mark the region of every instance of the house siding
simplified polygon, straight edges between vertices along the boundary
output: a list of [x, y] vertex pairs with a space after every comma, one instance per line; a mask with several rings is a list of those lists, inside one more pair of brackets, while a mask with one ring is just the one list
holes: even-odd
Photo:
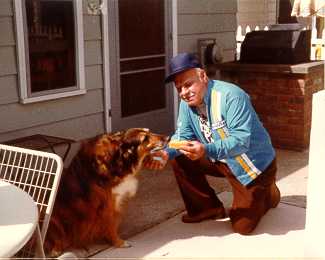
[[[0, 118], [1, 122], [0, 131], [0, 142], [15, 138], [38, 133], [48, 134], [71, 138], [78, 140], [90, 137], [101, 133], [105, 131], [104, 108], [103, 57], [101, 23], [101, 16], [88, 14], [86, 1], [83, 1], [84, 57], [85, 55], [85, 83], [87, 94], [28, 104], [20, 104], [17, 57], [13, 0], [0, 0], [0, 87], [1, 91], [0, 100]], [[235, 39], [237, 24], [236, 16], [237, 10], [237, 0], [177, 0], [178, 52], [197, 52], [197, 40], [203, 38], [214, 38], [224, 48], [224, 61], [234, 60], [236, 44]]]
[[[248, 25], [252, 31], [258, 25], [260, 29], [264, 29], [265, 26], [277, 23], [277, 2], [282, 0], [238, 0], [238, 11], [237, 15], [238, 25], [242, 26], [243, 32]], [[311, 27], [311, 17], [297, 17], [297, 21], [304, 27]], [[291, 4], [293, 4], [294, 0], [291, 0]]]
[[197, 39], [210, 38], [216, 39], [217, 43], [221, 45], [224, 51], [224, 61], [229, 61], [234, 60], [235, 51], [236, 45], [235, 36], [237, 25], [236, 18], [237, 6], [237, 2], [233, 0], [229, 1], [229, 0], [181, 0], [177, 1], [178, 15], [178, 52], [197, 52]]
[[13, 9], [12, 0], [1, 0], [0, 3], [0, 17], [3, 16], [12, 16], [13, 14]]
[[104, 132], [104, 128], [103, 79], [103, 68], [101, 28], [101, 19], [99, 15], [88, 15], [85, 1], [83, 4], [84, 33], [85, 59], [85, 83], [87, 94], [29, 104], [21, 104], [19, 101], [19, 88], [16, 45], [14, 12], [12, 0], [0, 0], [0, 7], [0, 92], [1, 90], [0, 101], [0, 142], [7, 140], [37, 133], [49, 134], [78, 140], [90, 137], [98, 134]]
[[267, 25], [276, 23], [277, 15], [277, 0], [238, 0], [238, 11], [237, 15], [238, 25], [244, 29], [248, 26], [253, 30], [257, 25], [261, 30]]

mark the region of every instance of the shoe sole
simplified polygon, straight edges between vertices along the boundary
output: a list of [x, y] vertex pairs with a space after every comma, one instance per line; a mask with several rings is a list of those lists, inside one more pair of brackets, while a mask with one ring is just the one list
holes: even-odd
[[276, 208], [278, 205], [280, 201], [281, 197], [281, 195], [280, 191], [276, 185], [277, 184], [274, 184], [276, 192], [274, 193], [276, 193], [275, 196], [276, 197], [275, 204], [274, 202], [271, 206], [272, 208]]
[[221, 219], [226, 217], [226, 215], [225, 210], [224, 212], [209, 216], [200, 218], [201, 217], [197, 217], [197, 218], [196, 220], [194, 216], [192, 219], [184, 219], [187, 218], [183, 216], [182, 218], [182, 222], [185, 223], [198, 223], [206, 220], [215, 219]]

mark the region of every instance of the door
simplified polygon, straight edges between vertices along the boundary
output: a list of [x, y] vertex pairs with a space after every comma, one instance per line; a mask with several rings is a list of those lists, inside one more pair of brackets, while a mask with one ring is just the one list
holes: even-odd
[[134, 127], [145, 127], [160, 133], [169, 134], [174, 130], [173, 119], [173, 94], [172, 87], [163, 85], [166, 71], [166, 63], [169, 57], [171, 42], [168, 36], [170, 30], [169, 7], [168, 0], [113, 0], [109, 2], [108, 10], [109, 28], [109, 37], [111, 92], [111, 122], [113, 131]]

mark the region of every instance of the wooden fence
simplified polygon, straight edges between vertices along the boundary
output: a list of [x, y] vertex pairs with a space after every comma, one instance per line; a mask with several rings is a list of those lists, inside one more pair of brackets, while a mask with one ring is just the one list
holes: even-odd
[[[311, 55], [310, 59], [313, 60], [325, 60], [325, 28], [322, 32], [322, 38], [317, 38], [317, 29], [313, 28], [315, 29], [312, 29], [311, 42]], [[236, 51], [236, 60], [239, 60], [240, 54], [241, 44], [245, 38], [246, 33], [250, 32], [252, 29], [248, 26], [244, 29], [240, 26], [238, 26], [237, 29], [236, 40], [237, 44]], [[254, 28], [255, 31], [260, 30], [259, 25]], [[264, 30], [268, 30], [270, 29], [266, 26], [262, 29]]]

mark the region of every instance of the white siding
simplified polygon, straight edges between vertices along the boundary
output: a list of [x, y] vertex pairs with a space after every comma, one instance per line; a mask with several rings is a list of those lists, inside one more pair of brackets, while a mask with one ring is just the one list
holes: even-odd
[[14, 35], [14, 33], [12, 29], [13, 27], [13, 22], [12, 17], [6, 16], [2, 16], [2, 18], [0, 13], [0, 26], [1, 30], [0, 37], [0, 46], [13, 45], [15, 44]]
[[[14, 24], [13, 0], [0, 0], [0, 31], [3, 32], [0, 37], [0, 119], [2, 123], [0, 129], [0, 141], [38, 133], [44, 133], [77, 139], [77, 140], [89, 137], [104, 131], [103, 77], [102, 67], [103, 61], [101, 24], [100, 15], [88, 15], [86, 1], [83, 0], [85, 61], [85, 75], [87, 94], [78, 96], [26, 105], [19, 103], [19, 91], [17, 65], [17, 59]], [[197, 40], [201, 38], [215, 38], [224, 50], [224, 61], [234, 60], [236, 44], [235, 39], [237, 24], [236, 18], [237, 8], [237, 0], [177, 0], [178, 51], [197, 52]], [[97, 4], [101, 1], [96, 0]]]
[[101, 23], [99, 15], [88, 15], [85, 2], [83, 7], [85, 51], [85, 77], [87, 93], [83, 95], [36, 103], [25, 105], [19, 103], [19, 91], [17, 65], [17, 59], [14, 20], [13, 4], [13, 0], [0, 0], [0, 106], [0, 141], [6, 140], [39, 133], [55, 135], [78, 140], [90, 137], [100, 133], [104, 132], [103, 80], [102, 65]]
[[13, 14], [13, 9], [12, 0], [1, 0], [0, 3], [0, 17], [3, 16], [9, 16], [7, 15], [12, 16]]
[[246, 26], [250, 26], [251, 30], [258, 26], [263, 29], [266, 25], [275, 24], [276, 22], [277, 7], [276, 0], [237, 0], [238, 4], [238, 10], [237, 17], [238, 23], [242, 28], [246, 28]]
[[17, 72], [16, 55], [15, 46], [0, 46], [0, 77], [3, 76], [10, 75], [18, 73]]
[[0, 137], [0, 142], [21, 137], [26, 136], [32, 135], [36, 133], [45, 133], [49, 135], [59, 136], [66, 138], [73, 138], [76, 140], [80, 140], [85, 138], [86, 136], [91, 137], [102, 133], [102, 129], [104, 128], [104, 123], [102, 114], [96, 113], [87, 116], [75, 117], [68, 120], [64, 120], [55, 122], [54, 121], [48, 124], [36, 126], [28, 128], [24, 128], [17, 130], [1, 134]]
[[236, 43], [235, 35], [237, 23], [236, 22], [237, 2], [234, 0], [180, 0], [177, 1], [178, 17], [178, 52], [197, 52], [197, 40], [204, 38], [213, 38], [224, 48], [224, 61], [234, 60], [234, 58]]
[[[0, 104], [5, 105], [5, 104], [16, 103], [19, 101], [18, 94], [17, 79], [16, 75], [11, 75], [7, 76], [0, 76]], [[3, 125], [3, 120], [2, 123]]]
[[0, 133], [11, 131], [48, 124], [59, 121], [70, 120], [76, 117], [80, 117], [98, 113], [102, 111], [103, 104], [101, 91], [95, 90], [89, 92], [85, 95], [70, 97], [43, 102], [38, 102], [25, 105], [17, 103], [8, 104], [1, 107], [0, 114], [1, 122], [6, 122], [1, 124], [0, 125]]

